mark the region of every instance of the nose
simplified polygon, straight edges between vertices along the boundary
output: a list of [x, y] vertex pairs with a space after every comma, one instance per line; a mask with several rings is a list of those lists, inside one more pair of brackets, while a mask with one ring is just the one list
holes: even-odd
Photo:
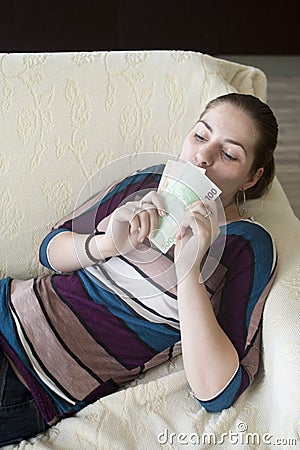
[[204, 168], [206, 168], [212, 165], [214, 161], [216, 153], [216, 146], [211, 142], [207, 142], [206, 144], [201, 146], [202, 147], [197, 150], [195, 157], [197, 166]]

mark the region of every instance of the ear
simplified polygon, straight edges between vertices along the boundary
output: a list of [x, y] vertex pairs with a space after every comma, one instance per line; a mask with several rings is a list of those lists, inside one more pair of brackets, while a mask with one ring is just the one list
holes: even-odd
[[241, 188], [244, 190], [246, 190], [252, 187], [256, 184], [263, 174], [265, 168], [261, 167], [254, 173], [256, 174], [251, 175]]

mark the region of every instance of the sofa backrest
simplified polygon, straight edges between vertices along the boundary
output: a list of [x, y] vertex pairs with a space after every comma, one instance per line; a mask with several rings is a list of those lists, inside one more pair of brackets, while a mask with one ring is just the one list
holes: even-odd
[[[145, 152], [152, 154], [179, 154], [184, 136], [198, 118], [201, 111], [209, 100], [221, 94], [231, 92], [251, 93], [266, 100], [266, 77], [260, 70], [219, 59], [199, 53], [178, 51], [136, 51], [132, 52], [96, 52], [33, 54], [0, 54], [0, 116], [1, 120], [0, 151], [0, 278], [7, 275], [22, 278], [44, 273], [38, 261], [38, 248], [42, 239], [57, 221], [76, 207], [79, 202], [124, 174], [129, 173], [139, 159], [138, 154]], [[103, 166], [108, 168], [104, 177]]]

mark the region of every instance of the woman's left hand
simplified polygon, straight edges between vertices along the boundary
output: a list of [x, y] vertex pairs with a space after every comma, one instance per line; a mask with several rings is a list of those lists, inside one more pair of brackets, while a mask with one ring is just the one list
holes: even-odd
[[164, 206], [159, 194], [155, 191], [151, 191], [139, 201], [131, 201], [124, 204], [116, 209], [111, 216], [108, 224], [104, 239], [106, 248], [110, 256], [117, 255], [124, 255], [133, 250], [149, 236], [157, 227], [158, 215], [164, 215]]
[[217, 208], [214, 201], [205, 204], [201, 201], [197, 201], [188, 207], [186, 214], [180, 225], [175, 246], [175, 265], [177, 277], [185, 276], [189, 271], [195, 268], [200, 271], [200, 264], [203, 257], [213, 242], [218, 236], [220, 231], [217, 218]]

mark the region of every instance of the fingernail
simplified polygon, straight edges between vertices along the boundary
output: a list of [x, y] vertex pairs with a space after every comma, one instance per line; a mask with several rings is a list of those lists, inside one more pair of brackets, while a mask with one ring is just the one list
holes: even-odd
[[164, 210], [160, 210], [158, 211], [160, 216], [163, 217], [165, 216], [165, 211]]

